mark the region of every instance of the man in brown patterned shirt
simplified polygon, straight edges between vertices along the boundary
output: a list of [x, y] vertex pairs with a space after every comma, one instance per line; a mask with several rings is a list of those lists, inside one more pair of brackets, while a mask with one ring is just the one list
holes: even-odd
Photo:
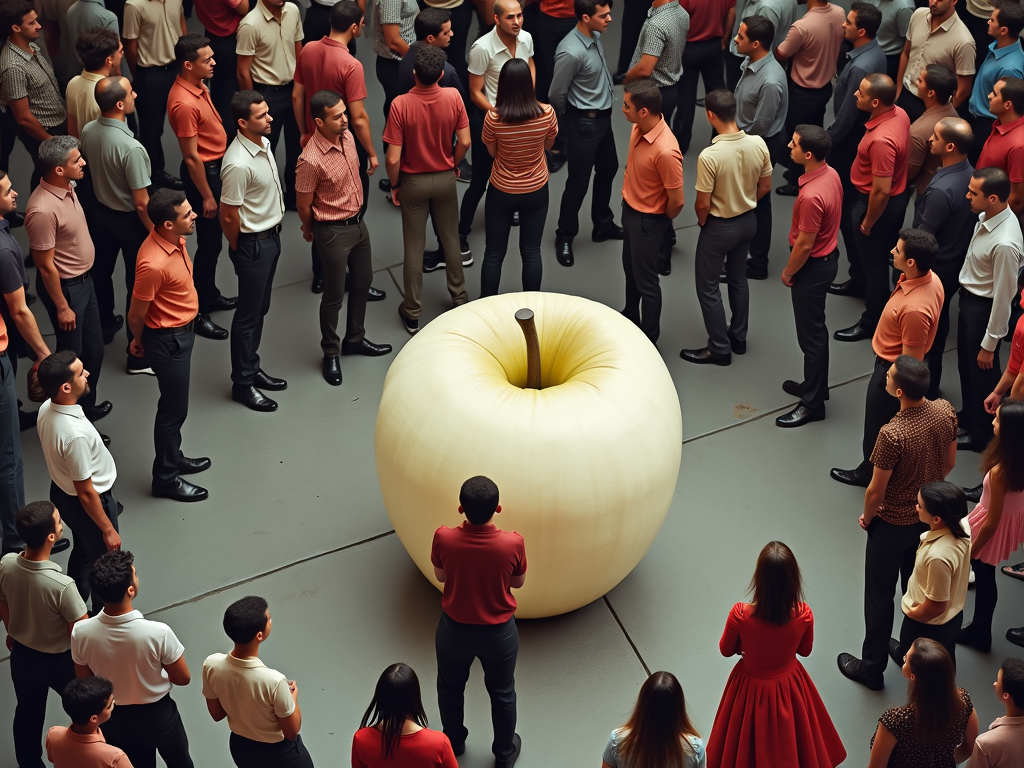
[[893, 597], [898, 576], [904, 592], [913, 567], [921, 533], [928, 528], [919, 521], [916, 509], [918, 490], [927, 483], [943, 480], [955, 465], [957, 420], [953, 406], [944, 399], [929, 401], [925, 396], [931, 379], [928, 364], [908, 355], [900, 355], [886, 373], [886, 392], [899, 400], [900, 410], [879, 432], [870, 460], [873, 466], [873, 474], [864, 498], [864, 509], [859, 522], [868, 534], [865, 555], [865, 632], [861, 660], [848, 653], [839, 654], [838, 665], [843, 675], [875, 691], [883, 687], [883, 675], [888, 659], [888, 645], [893, 623]]

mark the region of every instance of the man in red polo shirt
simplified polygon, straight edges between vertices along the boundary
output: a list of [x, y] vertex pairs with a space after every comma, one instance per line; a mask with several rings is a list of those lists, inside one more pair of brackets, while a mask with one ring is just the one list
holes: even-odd
[[852, 222], [859, 225], [854, 236], [861, 272], [860, 276], [851, 274], [851, 281], [862, 281], [866, 297], [866, 307], [856, 325], [835, 332], [835, 340], [851, 342], [871, 338], [890, 292], [888, 255], [895, 244], [906, 213], [910, 121], [906, 112], [895, 104], [896, 85], [886, 74], [873, 73], [863, 78], [855, 95], [858, 109], [870, 115], [865, 127], [865, 133], [858, 146], [857, 156], [850, 170], [850, 179], [858, 193], [858, 199], [853, 203]]
[[825, 418], [825, 401], [828, 396], [829, 339], [825, 318], [826, 291], [838, 272], [838, 236], [843, 196], [842, 183], [838, 173], [825, 162], [831, 144], [830, 134], [818, 125], [801, 124], [796, 126], [790, 145], [792, 161], [804, 169], [798, 180], [799, 191], [794, 206], [789, 240], [791, 248], [789, 261], [782, 273], [782, 283], [792, 288], [791, 292], [798, 342], [804, 357], [803, 382], [785, 380], [782, 386], [787, 393], [801, 399], [793, 411], [776, 418], [779, 427], [796, 427]]
[[1011, 209], [1020, 219], [1024, 213], [1024, 80], [1013, 77], [1004, 77], [996, 82], [989, 96], [989, 109], [996, 117], [991, 134], [985, 142], [977, 165], [978, 169], [993, 166], [1003, 169], [1010, 176], [1011, 194], [1008, 202]]
[[515, 729], [517, 716], [514, 674], [519, 645], [518, 631], [513, 615], [518, 604], [510, 590], [521, 588], [525, 582], [527, 566], [524, 540], [520, 534], [501, 530], [491, 522], [493, 515], [501, 512], [498, 487], [488, 477], [476, 476], [466, 481], [461, 488], [459, 512], [468, 518], [460, 527], [438, 527], [432, 543], [431, 557], [436, 579], [443, 584], [442, 613], [435, 639], [438, 673], [437, 682], [439, 709], [444, 733], [448, 736], [456, 756], [463, 754], [468, 731], [463, 724], [465, 687], [474, 658], [480, 658], [490, 699], [494, 733], [492, 746], [497, 768], [511, 768], [519, 756], [521, 740]]

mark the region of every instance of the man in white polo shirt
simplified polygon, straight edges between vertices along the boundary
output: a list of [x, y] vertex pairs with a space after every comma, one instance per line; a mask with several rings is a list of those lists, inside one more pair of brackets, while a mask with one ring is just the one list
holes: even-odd
[[71, 652], [78, 677], [97, 675], [112, 681], [117, 705], [103, 729], [107, 742], [123, 750], [134, 766], [155, 766], [157, 750], [168, 768], [193, 768], [187, 736], [176, 705], [170, 694], [172, 685], [183, 686], [190, 684], [190, 674], [184, 655], [184, 647], [168, 625], [145, 619], [140, 611], [133, 609], [132, 601], [138, 595], [139, 583], [131, 551], [106, 552], [93, 565], [90, 577], [93, 593], [103, 604], [103, 609], [94, 617], [78, 623], [71, 630]]
[[76, 676], [70, 650], [70, 626], [86, 617], [86, 607], [72, 579], [62, 573], [59, 565], [49, 560], [53, 545], [61, 536], [63, 529], [59, 512], [49, 501], [36, 501], [28, 504], [16, 514], [15, 523], [18, 534], [27, 546], [24, 552], [4, 555], [0, 562], [0, 615], [7, 632], [7, 647], [11, 652], [9, 665], [17, 703], [13, 722], [14, 748], [17, 765], [21, 768], [45, 768], [42, 759], [42, 738], [48, 689], [59, 692]]
[[225, 612], [222, 626], [235, 645], [228, 654], [214, 653], [204, 661], [202, 692], [212, 717], [217, 723], [227, 717], [231, 733], [229, 745], [233, 760], [238, 768], [312, 768], [313, 762], [300, 737], [301, 712], [297, 702], [297, 686], [281, 673], [265, 666], [258, 656], [260, 646], [270, 634], [272, 623], [266, 599], [256, 596], [247, 596], [230, 605]]
[[[90, 595], [89, 572], [92, 565], [105, 551], [118, 551], [121, 545], [117, 520], [121, 507], [112, 494], [116, 473], [114, 461], [97, 430], [78, 403], [79, 399], [89, 392], [89, 373], [73, 351], [64, 349], [41, 360], [37, 373], [40, 386], [49, 399], [39, 407], [37, 430], [51, 480], [49, 498], [74, 532], [74, 545], [68, 560], [68, 575], [75, 580], [79, 593], [87, 600]], [[100, 609], [100, 601], [92, 599], [93, 613]]]

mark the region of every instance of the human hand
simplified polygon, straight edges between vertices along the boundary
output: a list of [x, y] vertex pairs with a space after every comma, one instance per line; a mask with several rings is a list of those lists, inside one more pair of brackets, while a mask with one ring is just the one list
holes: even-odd
[[993, 368], [994, 354], [995, 353], [981, 349], [977, 357], [978, 367], [984, 370], [987, 370]]
[[216, 218], [218, 208], [218, 204], [215, 198], [211, 196], [211, 197], [203, 199], [202, 214], [204, 218]]
[[302, 224], [301, 227], [303, 238], [306, 242], [313, 242], [314, 236], [312, 228], [307, 228], [305, 224]]
[[400, 192], [398, 187], [392, 187], [391, 192], [390, 198], [395, 206], [401, 206], [400, 197]]
[[142, 357], [146, 354], [139, 338], [135, 336], [129, 344], [129, 351], [133, 356]]
[[378, 157], [374, 154], [368, 158], [367, 169], [367, 175], [371, 177], [379, 166], [379, 162]]
[[456, 165], [454, 169], [454, 175], [455, 179], [459, 179], [461, 175], [460, 168]]
[[108, 530], [103, 533], [103, 539], [107, 550], [111, 552], [120, 551], [121, 547], [121, 540], [118, 532], [111, 526]]
[[870, 236], [872, 228], [871, 226], [865, 226], [863, 220], [859, 226], [860, 232], [865, 236]]
[[858, 522], [861, 528], [866, 531], [869, 524], [870, 524], [870, 520], [865, 521], [865, 514], [860, 515]]
[[69, 306], [66, 306], [62, 309], [58, 309], [57, 314], [58, 324], [63, 331], [73, 331], [76, 327], [76, 316], [74, 312]]
[[781, 279], [784, 285], [791, 288], [794, 284], [794, 276], [790, 275], [789, 276], [784, 270], [781, 274]]

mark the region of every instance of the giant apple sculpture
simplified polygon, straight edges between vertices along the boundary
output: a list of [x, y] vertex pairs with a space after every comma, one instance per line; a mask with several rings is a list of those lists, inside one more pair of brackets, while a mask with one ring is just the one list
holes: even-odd
[[[395, 359], [386, 378], [376, 425], [376, 465], [385, 507], [399, 539], [424, 575], [437, 587], [429, 557], [432, 535], [439, 525], [459, 525], [458, 492], [465, 479], [478, 474], [490, 476], [500, 488], [502, 511], [494, 520], [502, 528], [520, 531], [526, 542], [529, 577], [517, 594], [519, 618], [552, 616], [579, 608], [607, 593], [632, 571], [652, 543], [667, 513], [676, 484], [681, 454], [682, 426], [677, 391], [658, 352], [630, 320], [601, 304], [578, 297], [549, 293], [517, 293], [480, 299], [441, 315], [416, 335]], [[540, 349], [541, 389], [527, 389], [527, 347], [515, 313], [522, 308], [534, 310]]]

